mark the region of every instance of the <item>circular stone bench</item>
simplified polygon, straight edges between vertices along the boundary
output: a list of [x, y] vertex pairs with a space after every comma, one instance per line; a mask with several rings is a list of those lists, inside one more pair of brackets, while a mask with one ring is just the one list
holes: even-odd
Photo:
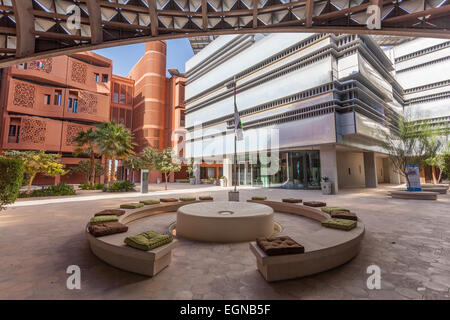
[[[171, 243], [162, 246], [149, 251], [144, 251], [132, 248], [124, 244], [124, 239], [128, 236], [135, 235], [136, 231], [131, 228], [125, 233], [120, 233], [96, 238], [89, 233], [88, 228], [89, 223], [86, 227], [86, 236], [93, 254], [103, 261], [117, 268], [139, 274], [149, 276], [154, 276], [171, 263], [171, 251], [177, 246], [178, 240], [174, 239]], [[152, 205], [148, 205], [137, 209], [128, 209], [124, 215], [119, 217], [119, 222], [127, 225], [132, 222], [137, 220], [156, 215], [171, 212], [176, 212], [178, 208], [189, 203], [195, 202], [170, 202]]]
[[440, 194], [446, 194], [448, 189], [447, 187], [431, 186], [422, 186], [422, 190], [428, 192], [436, 192]]
[[390, 191], [389, 194], [390, 194], [392, 198], [416, 200], [437, 200], [438, 193], [436, 192], [422, 191]]
[[[284, 280], [302, 277], [325, 271], [339, 266], [349, 261], [359, 253], [365, 230], [364, 225], [358, 218], [357, 227], [349, 231], [340, 230], [323, 227], [314, 231], [305, 228], [305, 231], [300, 234], [286, 234], [299, 243], [305, 248], [305, 252], [301, 254], [293, 254], [274, 256], [268, 256], [259, 247], [255, 240], [249, 244], [251, 252], [255, 255], [258, 269], [266, 281], [275, 281]], [[300, 216], [299, 220], [306, 219], [310, 219], [321, 222], [331, 217], [319, 209], [299, 205], [273, 201], [263, 201], [247, 200], [250, 202], [256, 202], [270, 206], [276, 212], [292, 214]]]

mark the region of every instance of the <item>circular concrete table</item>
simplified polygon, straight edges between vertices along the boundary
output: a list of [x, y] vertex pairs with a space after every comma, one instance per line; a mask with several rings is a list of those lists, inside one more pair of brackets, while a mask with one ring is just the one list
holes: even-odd
[[256, 203], [217, 201], [218, 202], [200, 203], [191, 204], [180, 207], [177, 211], [176, 234], [181, 237], [196, 241], [225, 243], [236, 242], [253, 241], [258, 237], [270, 236], [274, 231], [273, 209], [268, 206]]

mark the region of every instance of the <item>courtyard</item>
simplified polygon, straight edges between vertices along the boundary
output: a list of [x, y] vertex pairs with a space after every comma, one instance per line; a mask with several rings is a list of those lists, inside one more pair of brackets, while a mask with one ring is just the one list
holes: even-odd
[[[280, 201], [287, 197], [324, 201], [330, 206], [344, 206], [357, 214], [366, 227], [361, 252], [354, 259], [339, 267], [313, 276], [270, 283], [265, 281], [257, 269], [254, 257], [249, 250], [248, 243], [219, 244], [195, 242], [178, 237], [179, 245], [174, 250], [171, 264], [154, 277], [147, 277], [119, 270], [104, 263], [91, 253], [84, 231], [87, 221], [99, 210], [118, 208], [120, 204], [145, 199], [158, 199], [166, 194], [171, 197], [212, 195], [215, 201], [227, 199], [228, 189], [212, 186], [195, 186], [185, 185], [182, 189], [174, 183], [168, 191], [153, 191], [145, 195], [136, 193], [102, 196], [77, 196], [60, 199], [31, 200], [19, 201], [0, 215], [0, 255], [2, 259], [2, 272], [0, 276], [0, 299], [450, 299], [450, 232], [448, 228], [450, 221], [450, 195], [440, 195], [437, 201], [391, 199], [386, 193], [395, 186], [384, 184], [375, 189], [343, 189], [336, 195], [322, 195], [320, 191], [240, 188], [240, 201], [245, 201], [254, 196], [267, 196], [268, 200]], [[168, 213], [148, 218], [148, 226], [159, 232], [167, 232], [170, 225], [176, 220], [175, 213]], [[81, 290], [67, 290], [66, 285], [67, 275], [66, 270], [69, 265], [78, 265], [81, 269]], [[370, 265], [379, 265], [381, 272], [381, 289], [369, 290], [366, 283], [369, 276], [366, 271]], [[295, 232], [294, 221], [298, 217], [276, 212], [275, 220], [287, 234]]]

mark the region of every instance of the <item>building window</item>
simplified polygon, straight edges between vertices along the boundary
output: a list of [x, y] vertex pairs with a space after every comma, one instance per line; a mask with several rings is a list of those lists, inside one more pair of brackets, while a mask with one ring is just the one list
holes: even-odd
[[96, 73], [95, 74], [95, 82], [99, 82], [100, 80], [100, 74]]
[[185, 111], [183, 110], [181, 111], [180, 112], [180, 127], [185, 127]]
[[44, 104], [49, 105], [51, 104], [51, 96], [47, 94], [45, 94], [44, 97]]
[[128, 105], [132, 105], [132, 87], [128, 86], [127, 85], [126, 101], [127, 99], [126, 104]]
[[17, 129], [16, 125], [10, 125], [9, 130], [9, 137], [15, 137], [16, 135], [16, 127]]
[[73, 102], [73, 100], [74, 99], [70, 98], [68, 100], [68, 110], [71, 111]]
[[108, 80], [109, 78], [107, 74], [103, 74], [102, 77], [102, 82], [104, 83], [108, 82]]
[[120, 104], [126, 104], [126, 87], [125, 85], [121, 85], [120, 94]]
[[119, 103], [119, 97], [120, 85], [118, 83], [114, 83], [113, 94], [113, 102], [115, 103]]
[[55, 92], [54, 101], [54, 105], [61, 106], [62, 98], [62, 91], [60, 90], [56, 90]]
[[73, 98], [73, 107], [72, 111], [73, 113], [77, 113], [78, 101], [79, 100], [75, 98], [74, 100]]

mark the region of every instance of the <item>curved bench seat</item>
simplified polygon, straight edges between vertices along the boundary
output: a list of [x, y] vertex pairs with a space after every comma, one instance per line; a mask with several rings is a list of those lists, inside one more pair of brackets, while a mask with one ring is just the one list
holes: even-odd
[[272, 208], [276, 212], [288, 213], [297, 215], [312, 219], [317, 221], [322, 222], [330, 218], [330, 216], [319, 209], [315, 209], [314, 207], [310, 207], [302, 205], [289, 203], [272, 201], [264, 200], [247, 200], [247, 202], [252, 202], [257, 203], [264, 204]]
[[[321, 228], [314, 231], [310, 231], [299, 234], [286, 234], [299, 243], [305, 248], [305, 252], [301, 254], [293, 254], [274, 256], [269, 256], [262, 251], [255, 241], [249, 244], [251, 252], [255, 255], [258, 269], [266, 281], [277, 281], [302, 277], [325, 271], [334, 268], [343, 264], [350, 260], [359, 253], [365, 230], [364, 225], [358, 218], [357, 227], [349, 231], [338, 230], [327, 228]], [[292, 214], [317, 221], [322, 222], [330, 218], [330, 216], [321, 210], [311, 207], [295, 204], [272, 201], [267, 201], [247, 200], [250, 202], [256, 202], [270, 206], [276, 212]]]
[[258, 269], [264, 278], [268, 281], [277, 281], [302, 277], [322, 272], [339, 266], [349, 261], [359, 253], [365, 230], [365, 225], [358, 220], [357, 227], [349, 231], [345, 231], [326, 228], [321, 228], [314, 232], [307, 232], [300, 234], [288, 234], [291, 238], [299, 243], [305, 248], [305, 252], [301, 254], [292, 254], [276, 256], [269, 256], [264, 253], [254, 241], [249, 244], [251, 252], [255, 255]]
[[440, 194], [446, 194], [448, 189], [447, 187], [431, 186], [423, 186], [422, 189], [423, 191], [430, 192], [436, 192]]
[[[90, 245], [91, 250], [98, 258], [111, 265], [120, 269], [148, 276], [153, 276], [169, 265], [171, 261], [171, 250], [176, 247], [178, 240], [174, 239], [171, 243], [162, 246], [149, 251], [144, 251], [132, 248], [124, 244], [124, 239], [128, 236], [136, 234], [132, 229], [125, 233], [120, 233], [96, 238], [89, 233], [87, 225], [85, 233]], [[194, 202], [174, 202], [149, 205], [136, 209], [128, 209], [124, 215], [119, 217], [119, 222], [126, 225], [134, 221], [151, 216], [176, 211], [180, 207], [189, 203], [195, 203]]]
[[403, 199], [422, 200], [437, 200], [438, 193], [436, 192], [422, 191], [390, 191], [389, 193], [392, 197], [393, 198]]

